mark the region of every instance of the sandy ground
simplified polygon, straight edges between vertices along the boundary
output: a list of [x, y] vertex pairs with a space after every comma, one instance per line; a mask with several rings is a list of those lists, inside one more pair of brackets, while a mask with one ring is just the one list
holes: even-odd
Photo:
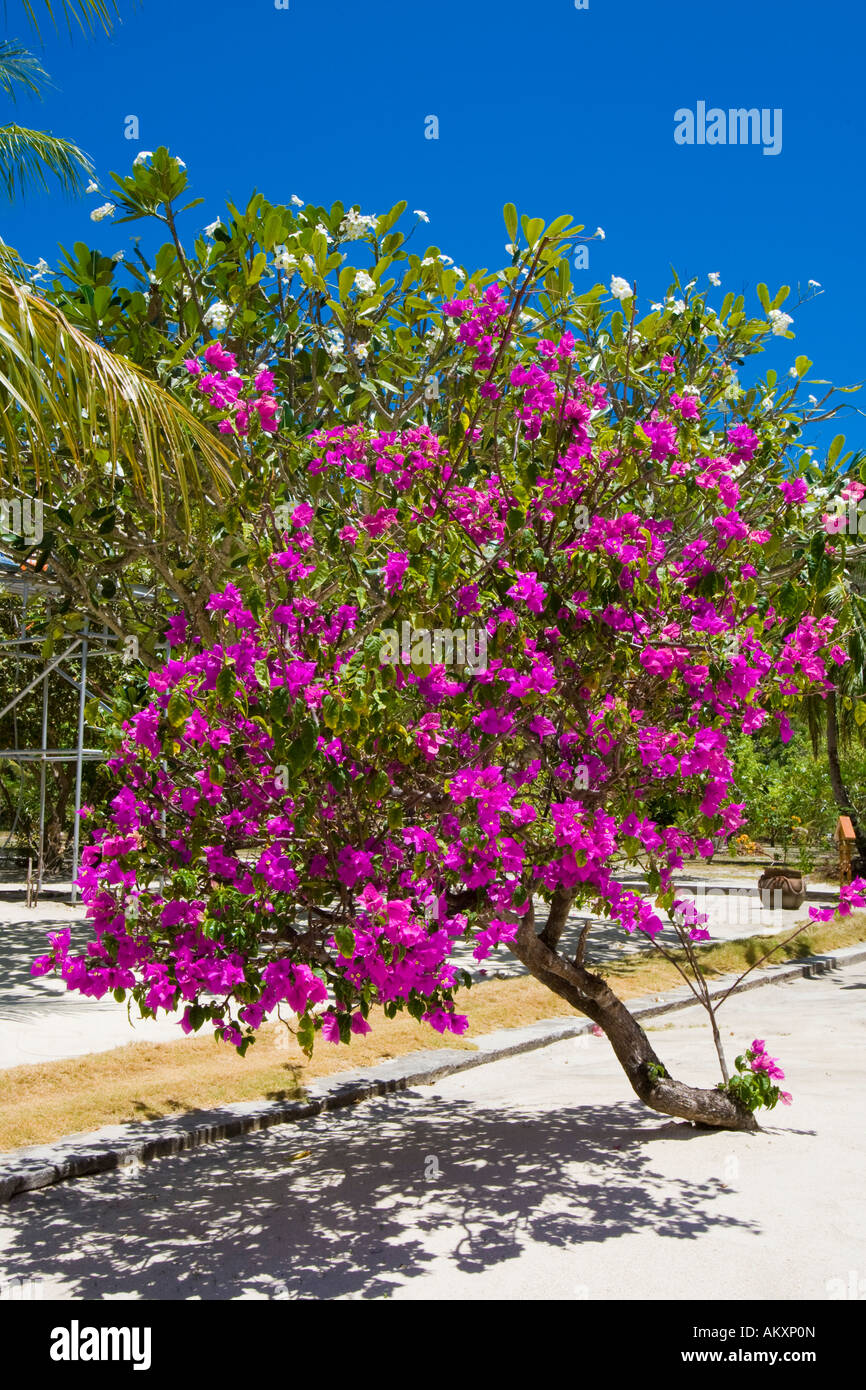
[[[17, 1198], [0, 1213], [0, 1280], [37, 1280], [44, 1297], [80, 1299], [623, 1299], [792, 1300], [866, 1296], [863, 1089], [866, 1042], [866, 966], [854, 966], [817, 979], [763, 988], [731, 999], [720, 1014], [730, 1057], [757, 1034], [781, 1061], [796, 1104], [771, 1112], [758, 1136], [699, 1130], [649, 1113], [633, 1097], [605, 1039], [574, 1040], [483, 1067], [414, 1091], [118, 1173], [69, 1183]], [[702, 1014], [695, 1008], [656, 1021], [652, 1041], [674, 1075], [695, 1082], [716, 1082], [714, 1055]]]
[[[180, 1037], [176, 1016], [130, 1023], [126, 1010], [112, 999], [88, 1000], [67, 991], [63, 982], [50, 976], [34, 979], [30, 974], [31, 960], [47, 951], [46, 933], [59, 927], [72, 926], [73, 944], [82, 949], [94, 936], [81, 908], [46, 898], [30, 912], [24, 906], [22, 901], [0, 900], [0, 1069], [23, 1064], [46, 1062], [114, 1048], [132, 1041], [167, 1041]], [[807, 905], [799, 913], [763, 908], [757, 897], [710, 893], [696, 900], [700, 911], [708, 911], [712, 936], [716, 941], [754, 935], [769, 935], [787, 929], [807, 918]], [[588, 962], [593, 963], [646, 947], [646, 938], [628, 937], [618, 926], [601, 924], [594, 927], [589, 939]], [[477, 978], [492, 975], [506, 978], [525, 973], [521, 964], [505, 949], [498, 950], [480, 970], [474, 959], [472, 942], [460, 942], [454, 955], [454, 962]], [[732, 866], [724, 870], [724, 879], [755, 888], [758, 873], [754, 866]], [[575, 915], [564, 939], [564, 948], [577, 944], [581, 923]]]

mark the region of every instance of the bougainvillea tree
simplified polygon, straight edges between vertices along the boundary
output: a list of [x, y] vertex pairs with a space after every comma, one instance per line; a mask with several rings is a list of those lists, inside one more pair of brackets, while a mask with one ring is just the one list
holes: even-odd
[[[711, 1008], [723, 1082], [709, 1090], [673, 1079], [637, 1021], [586, 959], [587, 932], [565, 949], [569, 912], [605, 917], [694, 961], [707, 924], [677, 895], [674, 876], [686, 856], [708, 856], [742, 825], [728, 749], [732, 738], [776, 724], [785, 738], [798, 701], [829, 691], [844, 656], [831, 617], [810, 615], [790, 581], [810, 495], [804, 470], [790, 454], [793, 387], [780, 404], [768, 387], [743, 396], [718, 345], [745, 331], [757, 342], [779, 329], [778, 310], [754, 323], [730, 297], [723, 320], [691, 286], [638, 323], [634, 291], [620, 279], [611, 288], [622, 304], [603, 331], [594, 315], [527, 340], [513, 331], [526, 306], [519, 267], [504, 282], [473, 283], [441, 308], [463, 348], [462, 413], [444, 434], [425, 424], [388, 431], [356, 422], [314, 431], [298, 455], [293, 496], [276, 504], [247, 569], [208, 600], [219, 640], [203, 642], [181, 613], [170, 625], [171, 660], [150, 675], [151, 702], [125, 722], [110, 768], [118, 780], [110, 824], [95, 827], [81, 882], [97, 939], [79, 956], [61, 932], [36, 970], [60, 969], [71, 989], [134, 998], [145, 1013], [181, 1009], [185, 1031], [208, 1027], [244, 1052], [273, 1010], [290, 1010], [303, 1047], [368, 1031], [370, 1009], [407, 1010], [440, 1031], [463, 1032], [456, 946], [466, 938], [478, 963], [506, 942], [530, 973], [604, 1030], [638, 1097], [661, 1113], [715, 1126], [751, 1129], [757, 1104], [776, 1104], [781, 1068], [755, 1040], [730, 1078]], [[271, 375], [245, 375], [221, 343], [186, 361], [190, 387], [251, 448], [278, 426]], [[550, 242], [524, 221], [530, 271]], [[858, 883], [842, 891], [841, 911], [864, 902]], [[643, 868], [649, 891], [622, 881], [628, 866]], [[662, 823], [647, 812], [662, 796], [676, 811]]]

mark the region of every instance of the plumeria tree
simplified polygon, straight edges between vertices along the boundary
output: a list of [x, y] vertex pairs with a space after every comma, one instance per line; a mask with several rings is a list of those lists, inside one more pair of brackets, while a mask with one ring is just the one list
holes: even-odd
[[[181, 467], [179, 450], [158, 469], [158, 488], [143, 487], [130, 471], [90, 470], [79, 477], [60, 460], [46, 504], [46, 533], [41, 558], [76, 609], [123, 636], [136, 635], [143, 663], [155, 662], [162, 623], [180, 603], [203, 635], [209, 633], [208, 596], [247, 562], [265, 505], [284, 489], [294, 490], [297, 450], [310, 431], [340, 418], [393, 429], [417, 422], [448, 430], [464, 411], [455, 325], [442, 316], [441, 307], [470, 273], [427, 238], [427, 213], [400, 202], [380, 214], [338, 201], [326, 208], [294, 194], [274, 202], [257, 193], [246, 204], [233, 202], [209, 223], [183, 160], [163, 148], [138, 153], [130, 171], [93, 186], [94, 245], [80, 241], [64, 252], [60, 273], [40, 272], [43, 292], [76, 330], [112, 355], [131, 362], [197, 412], [215, 436], [222, 418], [184, 370], [184, 358], [218, 340], [229, 349], [247, 380], [268, 372], [279, 409], [267, 428], [255, 418], [252, 429], [213, 440], [234, 454], [228, 490], [217, 472]], [[552, 296], [542, 313], [596, 302], [600, 289], [574, 293], [562, 241], [553, 240], [532, 270], [524, 295], [542, 291]], [[491, 277], [480, 270], [473, 277], [483, 286]], [[123, 247], [124, 230], [132, 228], [131, 247]], [[518, 322], [514, 333], [522, 335], [530, 324]]]
[[[71, 989], [137, 1001], [144, 1014], [181, 1008], [185, 1032], [208, 1027], [244, 1052], [273, 1010], [288, 1009], [303, 1047], [367, 1032], [371, 1009], [406, 1010], [441, 1031], [464, 1031], [456, 994], [470, 979], [453, 958], [465, 938], [479, 963], [506, 942], [531, 974], [605, 1031], [637, 1095], [655, 1111], [712, 1126], [753, 1129], [755, 1109], [780, 1100], [781, 1069], [757, 1038], [729, 1070], [697, 950], [709, 931], [690, 903], [678, 899], [674, 876], [686, 856], [710, 856], [742, 823], [729, 750], [734, 737], [776, 727], [786, 739], [800, 701], [829, 692], [844, 657], [832, 615], [814, 616], [793, 579], [809, 548], [801, 516], [810, 492], [800, 461], [794, 387], [777, 397], [768, 381], [747, 395], [732, 383], [731, 361], [779, 334], [779, 296], [754, 320], [731, 295], [716, 312], [706, 291], [680, 287], [639, 321], [634, 287], [615, 277], [613, 314], [599, 292], [566, 322], [527, 289], [572, 229], [524, 222], [510, 273], [446, 299], [441, 310], [462, 354], [454, 374], [460, 414], [390, 429], [366, 420], [315, 429], [295, 452], [293, 472], [250, 546], [246, 565], [207, 602], [216, 637], [203, 638], [182, 612], [169, 626], [172, 659], [149, 675], [150, 703], [123, 722], [109, 767], [119, 783], [109, 823], [95, 827], [81, 883], [97, 937], [83, 956], [70, 953], [68, 933], [57, 933], [36, 971], [60, 970]], [[637, 1021], [586, 958], [592, 919], [602, 916], [668, 950], [707, 1009], [722, 1077], [714, 1090], [673, 1078]], [[230, 436], [267, 449], [275, 381], [265, 368], [247, 372], [223, 343], [187, 357], [184, 372]], [[841, 912], [864, 903], [858, 882], [842, 891]], [[565, 930], [575, 909], [589, 918], [576, 943]], [[623, 883], [623, 871], [640, 866], [649, 891]], [[646, 811], [661, 798], [675, 810], [662, 824]], [[516, 327], [525, 312], [544, 325], [533, 337]]]

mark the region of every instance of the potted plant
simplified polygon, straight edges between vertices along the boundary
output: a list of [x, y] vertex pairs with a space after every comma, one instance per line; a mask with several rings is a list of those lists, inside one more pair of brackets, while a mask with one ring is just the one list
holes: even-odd
[[800, 841], [798, 849], [798, 866], [796, 870], [783, 864], [766, 869], [759, 879], [758, 888], [762, 906], [772, 908], [779, 906], [787, 910], [795, 910], [801, 907], [806, 898], [806, 875], [813, 871], [814, 861], [807, 847], [805, 827], [798, 826]]

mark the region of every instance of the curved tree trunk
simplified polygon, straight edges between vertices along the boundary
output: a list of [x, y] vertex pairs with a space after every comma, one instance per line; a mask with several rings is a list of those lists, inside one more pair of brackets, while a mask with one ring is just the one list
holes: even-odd
[[754, 1115], [729, 1094], [718, 1090], [691, 1087], [670, 1077], [639, 1023], [603, 979], [580, 964], [581, 950], [573, 963], [562, 958], [556, 949], [566, 921], [572, 895], [556, 892], [545, 929], [537, 936], [532, 903], [510, 948], [535, 978], [589, 1017], [604, 1031], [636, 1095], [649, 1107], [664, 1114], [701, 1125], [752, 1132], [760, 1129]]
[[836, 691], [832, 691], [827, 695], [826, 712], [826, 746], [831, 786], [835, 802], [840, 812], [848, 815], [851, 820], [856, 839], [858, 856], [866, 864], [866, 838], [851, 804], [849, 792], [843, 780], [839, 755], [839, 739]]

